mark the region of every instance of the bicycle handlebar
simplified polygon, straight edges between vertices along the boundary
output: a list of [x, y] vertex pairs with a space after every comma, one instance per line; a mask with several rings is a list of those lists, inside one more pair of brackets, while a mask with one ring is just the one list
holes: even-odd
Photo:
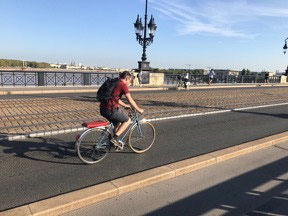
[[135, 108], [131, 107], [130, 106], [128, 115], [131, 117], [137, 116], [142, 114], [140, 112], [138, 115], [138, 112]]

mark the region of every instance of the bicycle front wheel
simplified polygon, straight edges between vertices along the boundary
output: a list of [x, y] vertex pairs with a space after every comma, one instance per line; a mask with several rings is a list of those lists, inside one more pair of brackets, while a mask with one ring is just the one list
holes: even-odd
[[132, 151], [133, 151], [136, 153], [143, 153], [150, 149], [154, 143], [155, 139], [155, 129], [153, 125], [151, 123], [147, 122], [138, 122], [140, 123], [134, 125], [130, 132], [128, 140], [128, 144]]
[[101, 129], [93, 128], [85, 131], [80, 137], [76, 144], [76, 149], [79, 159], [83, 162], [87, 164], [94, 164], [98, 162], [99, 162], [105, 158], [109, 150], [110, 142], [109, 135], [108, 131]]

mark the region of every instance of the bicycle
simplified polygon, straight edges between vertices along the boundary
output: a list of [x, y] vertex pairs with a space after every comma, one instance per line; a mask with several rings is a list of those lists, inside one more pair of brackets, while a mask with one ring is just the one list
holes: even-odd
[[[113, 149], [113, 145], [110, 141], [110, 139], [114, 134], [114, 127], [111, 122], [103, 121], [97, 121], [93, 122], [84, 123], [81, 125], [87, 128], [76, 141], [75, 147], [78, 155], [79, 159], [86, 164], [94, 164], [99, 162], [105, 158], [112, 147]], [[155, 137], [156, 135], [154, 126], [151, 123], [144, 119], [140, 120], [137, 113], [136, 109], [130, 109], [129, 113], [132, 123], [124, 133], [124, 134], [120, 136], [119, 142], [121, 145], [121, 147], [116, 148], [115, 151], [119, 151], [123, 150], [126, 143], [128, 142], [128, 145], [132, 151], [139, 154], [143, 153], [147, 151], [151, 148], [155, 141]]]

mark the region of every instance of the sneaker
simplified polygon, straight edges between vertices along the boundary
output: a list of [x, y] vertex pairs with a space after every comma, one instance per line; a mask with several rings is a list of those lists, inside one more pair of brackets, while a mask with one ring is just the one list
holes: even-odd
[[110, 139], [110, 141], [114, 146], [116, 148], [121, 148], [122, 147], [121, 143], [120, 143], [118, 138], [113, 137], [113, 138]]

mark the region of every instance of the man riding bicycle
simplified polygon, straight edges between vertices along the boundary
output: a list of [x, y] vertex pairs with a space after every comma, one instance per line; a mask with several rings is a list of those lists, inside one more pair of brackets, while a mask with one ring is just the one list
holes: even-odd
[[[128, 127], [131, 123], [131, 119], [129, 117], [123, 110], [124, 109], [119, 108], [119, 105], [127, 109], [131, 108], [131, 106], [136, 109], [139, 113], [143, 113], [145, 111], [144, 110], [138, 107], [138, 106], [131, 96], [128, 87], [129, 86], [131, 82], [133, 77], [128, 71], [125, 71], [121, 73], [119, 77], [119, 81], [113, 90], [111, 95], [111, 99], [110, 99], [106, 102], [101, 102], [100, 107], [100, 114], [108, 120], [113, 123], [114, 127], [114, 135], [110, 140], [112, 144], [116, 147], [121, 147], [121, 144], [119, 142], [119, 137]], [[129, 105], [124, 103], [121, 99], [124, 93], [125, 96], [129, 103]]]

